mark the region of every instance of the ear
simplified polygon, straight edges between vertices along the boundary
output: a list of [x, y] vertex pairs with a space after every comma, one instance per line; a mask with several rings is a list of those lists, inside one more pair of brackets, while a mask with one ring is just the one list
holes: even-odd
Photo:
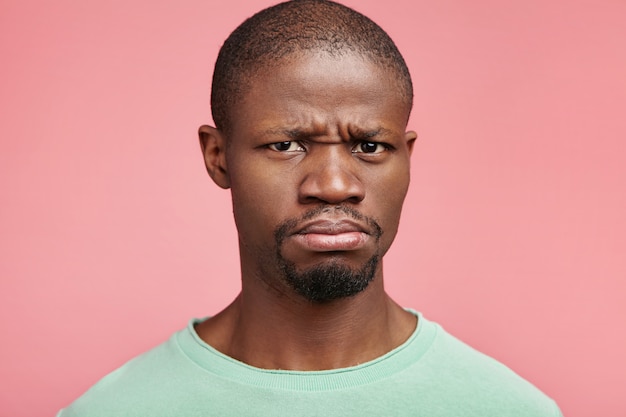
[[412, 154], [413, 148], [418, 135], [415, 131], [407, 131], [405, 134], [405, 139], [407, 146], [409, 154], [410, 155]]
[[219, 187], [226, 189], [230, 188], [230, 181], [227, 169], [226, 158], [226, 139], [222, 133], [217, 129], [208, 125], [204, 125], [199, 128], [198, 133], [206, 167], [208, 174]]

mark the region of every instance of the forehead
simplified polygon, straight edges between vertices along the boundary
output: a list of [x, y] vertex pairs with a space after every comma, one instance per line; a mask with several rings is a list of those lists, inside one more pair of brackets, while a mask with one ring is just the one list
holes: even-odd
[[383, 61], [359, 52], [347, 50], [330, 51], [315, 49], [304, 51], [295, 51], [279, 59], [270, 59], [259, 62], [248, 69], [245, 82], [249, 86], [268, 83], [273, 79], [282, 78], [288, 73], [296, 71], [307, 71], [311, 75], [315, 74], [318, 82], [330, 82], [334, 78], [362, 76], [366, 73], [377, 76], [382, 82], [392, 82], [397, 85], [398, 94], [403, 95], [401, 84], [394, 82], [399, 78], [395, 69], [390, 65], [386, 65]]
[[375, 118], [397, 119], [393, 123], [405, 123], [410, 109], [405, 100], [394, 72], [385, 66], [374, 62], [358, 54], [348, 53], [340, 54], [330, 54], [323, 52], [313, 52], [292, 55], [264, 66], [246, 80], [244, 88], [232, 114], [233, 127], [245, 123], [258, 122], [270, 119], [274, 121], [280, 120], [286, 123], [313, 123], [321, 119], [327, 123], [332, 118], [363, 123], [368, 119]]

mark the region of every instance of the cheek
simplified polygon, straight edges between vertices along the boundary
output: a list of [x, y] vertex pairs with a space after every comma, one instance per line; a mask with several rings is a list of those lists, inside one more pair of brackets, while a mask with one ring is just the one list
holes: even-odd
[[232, 195], [233, 213], [235, 224], [237, 231], [241, 254], [246, 253], [257, 253], [257, 257], [260, 252], [272, 251], [275, 246], [274, 239], [274, 231], [277, 225], [270, 223], [267, 208], [261, 205], [258, 200], [249, 194], [233, 192]]
[[401, 211], [403, 202], [407, 193], [410, 180], [410, 175], [408, 163], [404, 163], [391, 166], [388, 169], [378, 172], [366, 179], [373, 185], [369, 188], [373, 198], [381, 208], [383, 213], [390, 216], [399, 216], [399, 212]]
[[377, 212], [378, 219], [384, 232], [381, 238], [381, 245], [386, 252], [394, 239], [398, 229], [403, 203], [407, 193], [409, 184], [409, 173], [408, 168], [395, 169], [379, 177], [376, 188], [372, 190], [374, 203], [378, 208]]
[[260, 244], [265, 244], [269, 239], [273, 239], [273, 231], [288, 215], [288, 207], [291, 200], [288, 184], [281, 182], [277, 176], [268, 174], [267, 170], [261, 170], [245, 169], [242, 176], [238, 170], [231, 173], [231, 192], [234, 216], [240, 238], [252, 239]]
[[262, 225], [268, 224], [268, 219], [272, 217], [272, 213], [268, 212], [271, 207], [268, 202], [269, 198], [264, 198], [262, 194], [264, 189], [253, 185], [250, 187], [243, 188], [233, 183], [231, 189], [232, 202], [234, 219], [240, 234], [247, 234], [254, 233]]

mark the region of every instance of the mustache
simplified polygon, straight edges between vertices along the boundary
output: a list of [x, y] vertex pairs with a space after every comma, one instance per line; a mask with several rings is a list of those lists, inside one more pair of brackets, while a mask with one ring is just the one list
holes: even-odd
[[383, 230], [374, 218], [364, 215], [357, 210], [351, 207], [343, 205], [334, 206], [322, 205], [311, 209], [298, 217], [287, 219], [275, 229], [274, 236], [279, 248], [291, 230], [295, 229], [299, 224], [323, 214], [331, 214], [340, 213], [348, 216], [354, 220], [367, 224], [373, 236], [378, 240], [383, 235]]

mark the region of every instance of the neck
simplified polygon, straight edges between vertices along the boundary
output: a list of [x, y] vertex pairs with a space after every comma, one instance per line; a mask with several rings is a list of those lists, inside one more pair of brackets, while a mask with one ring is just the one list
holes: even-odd
[[415, 317], [405, 311], [389, 298], [383, 288], [382, 273], [378, 273], [376, 277], [365, 290], [355, 296], [326, 303], [313, 303], [293, 294], [279, 294], [269, 288], [263, 288], [259, 279], [244, 284], [242, 291], [232, 304], [219, 314], [197, 326], [197, 331], [201, 338], [218, 350], [227, 355], [255, 367], [270, 369], [299, 370], [304, 371], [343, 368], [369, 361], [381, 356], [403, 343], [415, 329]]

